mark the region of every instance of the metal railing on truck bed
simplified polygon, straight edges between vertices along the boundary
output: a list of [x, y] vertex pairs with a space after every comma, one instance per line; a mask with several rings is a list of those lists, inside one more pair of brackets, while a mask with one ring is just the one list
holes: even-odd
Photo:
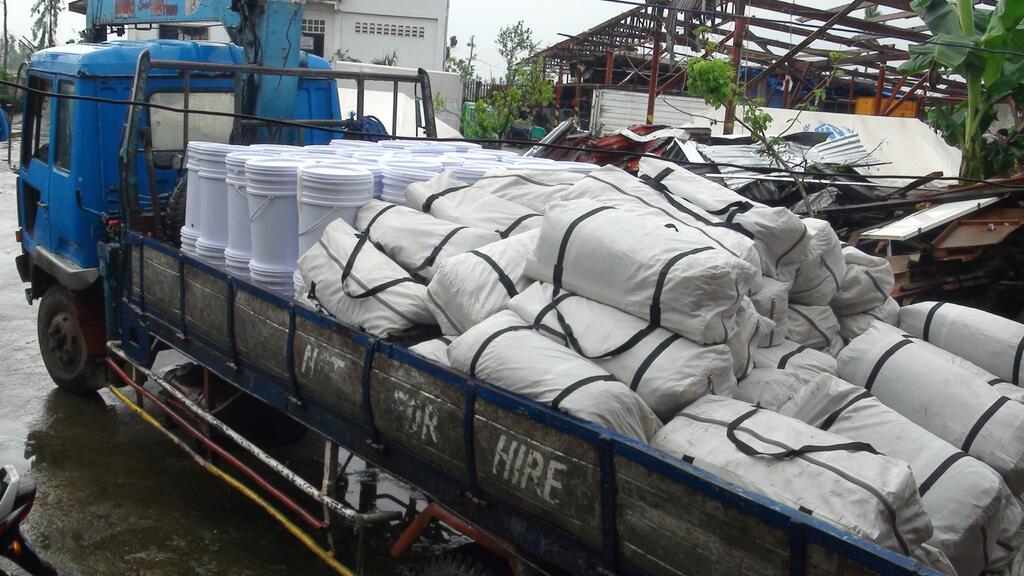
[[415, 487], [475, 525], [507, 541], [541, 566], [554, 566], [575, 574], [679, 575], [684, 574], [814, 575], [937, 574], [934, 570], [793, 509], [725, 482], [705, 471], [599, 427], [427, 361], [395, 343], [380, 340], [210, 266], [152, 239], [129, 231], [124, 249], [125, 294], [120, 303], [124, 350], [139, 364], [147, 361], [155, 338], [190, 356], [216, 374]]

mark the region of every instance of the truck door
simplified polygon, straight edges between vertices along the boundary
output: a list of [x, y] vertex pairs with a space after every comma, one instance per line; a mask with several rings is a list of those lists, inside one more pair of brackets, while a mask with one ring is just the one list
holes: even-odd
[[[90, 245], [90, 228], [87, 223], [97, 219], [80, 209], [77, 194], [77, 178], [80, 168], [73, 173], [72, 111], [77, 102], [69, 98], [55, 98], [53, 103], [54, 117], [51, 132], [52, 159], [50, 165], [48, 202], [51, 208], [49, 216], [51, 251], [82, 266], [84, 252], [95, 252], [95, 244]], [[62, 95], [75, 95], [75, 83], [71, 79], [56, 77], [56, 92]]]
[[[23, 122], [22, 150], [18, 183], [18, 192], [21, 199], [19, 218], [28, 249], [40, 246], [50, 249], [49, 189], [52, 160], [51, 130], [55, 114], [51, 96], [29, 91]], [[48, 75], [32, 74], [28, 79], [30, 88], [43, 92], [53, 92], [54, 79]]]

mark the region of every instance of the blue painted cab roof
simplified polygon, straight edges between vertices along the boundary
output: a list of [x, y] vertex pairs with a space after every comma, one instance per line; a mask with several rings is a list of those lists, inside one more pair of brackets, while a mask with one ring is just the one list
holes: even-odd
[[[81, 43], [64, 45], [36, 52], [32, 57], [31, 67], [35, 70], [75, 76], [133, 76], [140, 53], [148, 47], [152, 60], [187, 61], [232, 64], [244, 64], [244, 53], [241, 47], [233, 44], [201, 41], [161, 40], [133, 41], [123, 41], [119, 40], [100, 43]], [[303, 54], [301, 60], [307, 67], [315, 69], [330, 69], [330, 64], [320, 57]], [[154, 76], [160, 72], [154, 71]]]

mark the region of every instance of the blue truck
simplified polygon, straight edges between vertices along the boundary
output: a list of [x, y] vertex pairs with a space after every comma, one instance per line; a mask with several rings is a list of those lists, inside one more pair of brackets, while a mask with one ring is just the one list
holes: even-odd
[[[217, 11], [194, 14], [196, 19], [222, 19], [241, 45], [172, 41], [104, 42], [105, 30], [130, 21], [162, 21], [149, 2], [89, 0], [90, 42], [40, 51], [21, 72], [23, 119], [17, 190], [20, 254], [16, 262], [30, 303], [38, 300], [39, 351], [56, 385], [71, 393], [88, 394], [104, 386], [217, 475], [269, 512], [339, 574], [353, 573], [328, 551], [338, 525], [369, 531], [382, 523], [401, 530], [391, 552], [398, 557], [425, 533], [442, 525], [472, 542], [426, 564], [420, 572], [427, 575], [568, 574], [680, 575], [685, 574], [933, 574], [934, 570], [803, 513], [726, 482], [701, 469], [579, 419], [424, 360], [408, 351], [417, 334], [380, 340], [180, 252], [173, 234], [181, 216], [184, 149], [189, 141], [320, 143], [338, 137], [361, 120], [363, 87], [370, 81], [391, 85], [408, 84], [420, 95], [422, 137], [435, 137], [428, 76], [335, 73], [325, 60], [298, 52], [270, 21], [301, 16], [301, 3], [252, 1], [199, 3]], [[325, 438], [324, 475], [316, 485], [283, 465], [221, 418], [217, 408], [228, 394], [241, 394], [285, 421]], [[407, 501], [403, 512], [381, 511], [376, 488], [363, 485], [356, 503], [339, 496], [339, 447], [414, 487], [427, 501]], [[201, 378], [194, 385], [151, 370], [157, 352], [176, 349], [195, 361]], [[346, 80], [360, 87], [355, 118], [343, 117], [336, 84]], [[140, 408], [144, 402], [178, 424], [177, 436]], [[261, 38], [262, 52], [254, 53], [252, 39]], [[191, 434], [203, 449], [178, 437]]]

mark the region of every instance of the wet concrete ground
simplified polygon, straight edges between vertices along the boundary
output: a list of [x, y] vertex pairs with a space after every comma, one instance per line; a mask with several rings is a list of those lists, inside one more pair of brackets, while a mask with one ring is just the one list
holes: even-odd
[[[28, 540], [64, 574], [98, 575], [333, 574], [268, 515], [198, 466], [182, 452], [126, 408], [107, 390], [91, 398], [78, 398], [59, 391], [51, 382], [39, 356], [36, 335], [36, 306], [28, 306], [13, 260], [20, 249], [13, 238], [17, 223], [14, 175], [0, 165], [0, 423], [0, 462], [31, 472], [38, 484], [39, 498], [24, 527]], [[391, 561], [386, 555], [387, 538], [370, 538], [366, 574], [408, 574], [410, 564]], [[309, 469], [317, 468], [308, 455], [318, 453], [314, 437], [301, 445], [274, 454], [284, 461]], [[356, 555], [350, 550], [339, 558], [354, 568]], [[22, 574], [0, 558], [0, 571]], [[355, 538], [350, 536], [345, 548], [355, 548]]]

